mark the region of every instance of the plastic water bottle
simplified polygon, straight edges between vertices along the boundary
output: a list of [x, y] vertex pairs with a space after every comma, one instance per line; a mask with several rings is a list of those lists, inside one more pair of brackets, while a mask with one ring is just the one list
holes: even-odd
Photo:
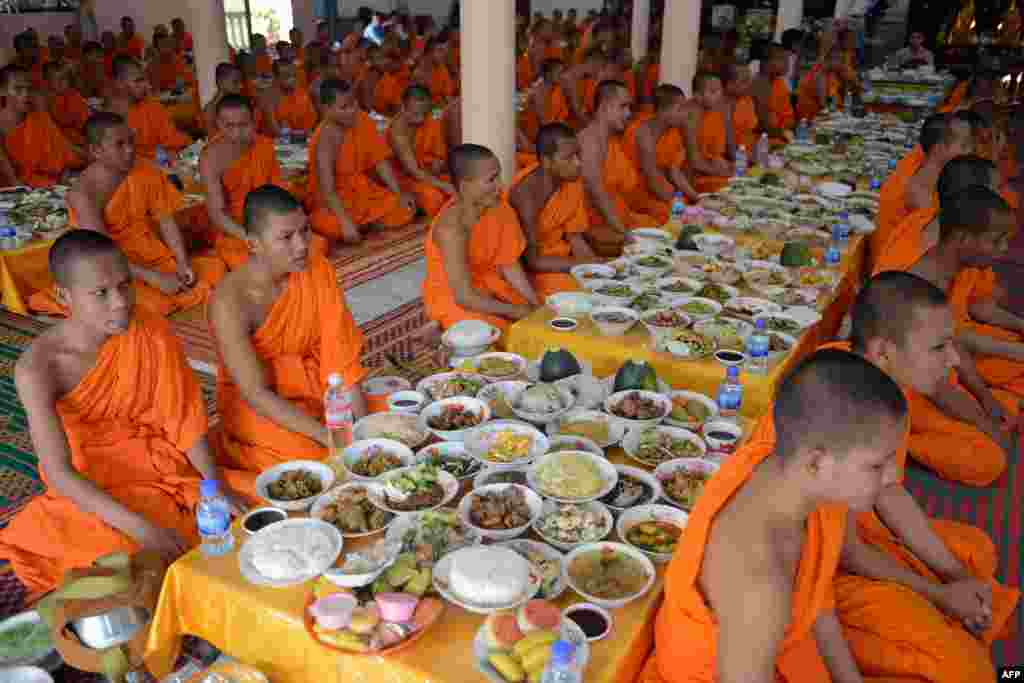
[[824, 257], [826, 267], [838, 267], [842, 259], [842, 251], [840, 247], [840, 231], [839, 224], [832, 225], [832, 238], [828, 248], [826, 250]]
[[878, 176], [873, 176], [870, 182], [870, 190], [873, 192], [879, 192], [881, 188], [882, 182]]
[[717, 401], [719, 406], [720, 416], [724, 419], [735, 419], [738, 415], [740, 411], [742, 403], [742, 387], [739, 376], [739, 368], [735, 366], [731, 366], [727, 368], [725, 381], [719, 387], [717, 395]]
[[851, 231], [848, 212], [844, 211], [839, 214], [839, 221], [836, 225], [840, 250], [845, 251], [848, 246], [849, 240], [849, 235]]
[[754, 332], [750, 336], [747, 343], [748, 349], [748, 361], [746, 367], [749, 372], [760, 374], [767, 374], [768, 368], [768, 359], [770, 344], [770, 340], [766, 330], [766, 322], [763, 318], [756, 321], [756, 327]]
[[158, 166], [162, 168], [166, 168], [169, 167], [169, 157], [166, 150], [161, 146], [157, 146], [155, 150], [155, 159]]
[[808, 124], [806, 119], [800, 119], [795, 132], [795, 137], [798, 142], [807, 142], [809, 138], [809, 131]]
[[582, 683], [582, 676], [576, 663], [576, 648], [572, 643], [562, 640], [557, 640], [551, 645], [551, 657], [541, 676], [541, 683]]
[[888, 169], [889, 173], [891, 173], [896, 169], [898, 162], [894, 159], [889, 159], [888, 164]]
[[748, 158], [747, 153], [744, 147], [740, 146], [736, 151], [735, 162], [735, 173], [736, 177], [742, 177], [746, 175], [748, 167]]
[[287, 145], [291, 143], [291, 137], [292, 133], [291, 129], [283, 125], [279, 130], [278, 144]]
[[761, 166], [766, 166], [770, 155], [770, 144], [766, 133], [762, 133], [761, 137], [757, 143], [755, 150], [754, 157], [755, 164]]
[[230, 552], [234, 546], [234, 538], [230, 530], [230, 507], [227, 500], [219, 491], [219, 481], [212, 479], [206, 479], [201, 482], [200, 491], [201, 496], [196, 508], [196, 516], [198, 531], [201, 538], [201, 551], [208, 556], [219, 556]]
[[674, 193], [671, 205], [671, 222], [677, 225], [681, 225], [685, 216], [686, 206], [683, 192], [678, 191]]
[[325, 422], [328, 432], [331, 455], [338, 454], [351, 444], [354, 418], [352, 407], [352, 390], [344, 385], [341, 374], [334, 373], [329, 376], [327, 389], [324, 400], [325, 410]]
[[849, 114], [853, 107], [853, 95], [851, 90], [847, 90], [844, 100], [844, 109], [845, 113]]

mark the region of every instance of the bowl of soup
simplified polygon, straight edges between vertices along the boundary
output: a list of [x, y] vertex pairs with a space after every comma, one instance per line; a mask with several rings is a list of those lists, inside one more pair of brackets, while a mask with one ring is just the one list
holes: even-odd
[[570, 587], [588, 602], [610, 609], [619, 608], [641, 597], [651, 589], [656, 575], [654, 564], [642, 551], [627, 544], [603, 541], [582, 545], [569, 552], [564, 559], [565, 574]]

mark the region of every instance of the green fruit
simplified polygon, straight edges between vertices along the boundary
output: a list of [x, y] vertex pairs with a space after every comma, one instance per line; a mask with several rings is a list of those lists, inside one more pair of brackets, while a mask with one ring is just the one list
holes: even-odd
[[553, 349], [545, 352], [540, 362], [539, 380], [544, 383], [551, 383], [572, 376], [581, 374], [582, 370], [580, 363], [571, 353], [564, 349]]
[[613, 388], [614, 392], [637, 390], [657, 391], [657, 375], [651, 366], [645, 362], [626, 361], [616, 374]]
[[698, 251], [698, 247], [694, 241], [694, 237], [702, 232], [700, 227], [691, 224], [683, 227], [679, 237], [675, 246], [676, 249], [681, 250]]
[[403, 565], [396, 565], [391, 566], [384, 574], [389, 584], [397, 588], [403, 586], [414, 578], [418, 573], [416, 569]]
[[798, 242], [787, 242], [784, 246], [780, 258], [780, 264], [786, 267], [802, 267], [811, 265], [812, 261], [811, 251], [806, 243]]
[[778, 186], [782, 185], [782, 181], [781, 177], [777, 174], [773, 173], [766, 173], [762, 175], [760, 180], [760, 184], [764, 186]]
[[393, 592], [394, 588], [387, 579], [386, 575], [381, 575], [372, 583], [371, 589], [374, 595], [381, 593], [386, 593]]

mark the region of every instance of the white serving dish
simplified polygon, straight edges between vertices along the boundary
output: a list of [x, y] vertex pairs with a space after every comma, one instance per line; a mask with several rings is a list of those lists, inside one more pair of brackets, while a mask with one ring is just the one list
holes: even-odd
[[[659, 424], [671, 411], [671, 402], [664, 394], [647, 391], [630, 390], [614, 393], [605, 400], [603, 407], [605, 412], [615, 419], [620, 421], [630, 429], [642, 428]], [[641, 398], [652, 401], [660, 406], [662, 412], [658, 417], [646, 419], [633, 419], [621, 417], [613, 411], [624, 399], [633, 394], [639, 394]]]
[[[489, 420], [491, 416], [489, 405], [480, 399], [459, 396], [436, 401], [426, 406], [419, 415], [420, 427], [432, 433], [443, 441], [453, 441], [462, 442], [470, 432]], [[461, 406], [467, 410], [471, 411], [480, 419], [476, 425], [457, 430], [444, 430], [435, 428], [430, 425], [430, 420], [441, 415], [447, 406]]]
[[[334, 470], [321, 462], [306, 460], [296, 460], [279, 464], [263, 471], [255, 480], [256, 493], [272, 506], [280, 509], [292, 511], [300, 511], [308, 509], [316, 499], [332, 487], [336, 478]], [[317, 476], [321, 484], [321, 491], [316, 495], [289, 501], [275, 499], [270, 497], [269, 488], [270, 484], [277, 481], [284, 473], [297, 470], [303, 470]]]
[[415, 460], [412, 450], [400, 442], [388, 439], [366, 439], [368, 440], [355, 441], [342, 452], [342, 461], [352, 480], [357, 481], [368, 481], [378, 478], [359, 475], [354, 471], [354, 467], [360, 462], [367, 457], [371, 449], [381, 449], [394, 453], [401, 461], [400, 468], [414, 464]]
[[[527, 480], [530, 487], [545, 498], [564, 503], [583, 503], [600, 499], [613, 490], [618, 479], [618, 473], [613, 464], [602, 456], [586, 451], [562, 451], [554, 453], [545, 454], [527, 469]], [[539, 477], [540, 468], [567, 456], [573, 456], [586, 459], [596, 468], [602, 481], [602, 486], [595, 493], [578, 497], [572, 497], [545, 489]]]
[[[529, 487], [515, 484], [493, 484], [474, 489], [462, 498], [457, 508], [460, 519], [483, 538], [498, 541], [512, 540], [525, 533], [540, 515], [543, 507], [543, 499]], [[515, 528], [500, 530], [487, 529], [476, 525], [472, 522], [470, 512], [473, 499], [488, 493], [501, 493], [512, 489], [521, 491], [530, 510], [530, 517], [526, 523]]]
[[[605, 541], [585, 544], [567, 553], [564, 559], [564, 572], [570, 587], [587, 601], [608, 609], [617, 609], [645, 595], [652, 587], [656, 578], [656, 569], [650, 558], [644, 553], [630, 545]], [[581, 555], [596, 550], [612, 550], [626, 554], [635, 559], [643, 565], [648, 575], [648, 579], [643, 588], [638, 592], [625, 598], [613, 599], [603, 599], [589, 594], [581, 589], [575, 582], [569, 572], [573, 561]]]
[[679, 527], [681, 531], [685, 528], [688, 518], [688, 513], [676, 507], [666, 505], [650, 504], [636, 507], [626, 510], [620, 514], [616, 524], [616, 531], [619, 538], [623, 543], [640, 551], [656, 563], [663, 564], [669, 562], [672, 558], [672, 553], [659, 553], [645, 550], [633, 544], [627, 540], [627, 534], [630, 528], [638, 524], [651, 521], [655, 521], [673, 524]]

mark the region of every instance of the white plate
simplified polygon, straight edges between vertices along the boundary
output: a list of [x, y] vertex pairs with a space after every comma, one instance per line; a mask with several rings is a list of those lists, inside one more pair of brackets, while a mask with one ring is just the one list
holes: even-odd
[[547, 425], [546, 430], [549, 435], [561, 434], [560, 429], [562, 425], [578, 420], [593, 421], [602, 421], [608, 425], [609, 433], [609, 439], [605, 442], [595, 441], [599, 447], [606, 448], [621, 441], [626, 431], [626, 426], [620, 421], [605, 413], [594, 410], [574, 409], [559, 419]]
[[[777, 303], [761, 298], [740, 296], [728, 301], [725, 308], [726, 315], [740, 315], [752, 317], [764, 313], [768, 313], [781, 312], [782, 306]], [[731, 309], [733, 305], [746, 309], [750, 309], [750, 312], [743, 312]]]
[[610, 392], [606, 387], [605, 383], [589, 374], [579, 374], [554, 382], [556, 386], [567, 388], [573, 394], [576, 408], [591, 409], [598, 409]]
[[[542, 556], [547, 560], [557, 565], [559, 571], [559, 575], [548, 592], [544, 592], [543, 586], [537, 598], [548, 600], [555, 600], [564, 592], [568, 585], [564, 576], [561, 571], [563, 553], [547, 543], [526, 539], [516, 539], [495, 544], [496, 545], [512, 549], [528, 559], [527, 555], [528, 551]], [[536, 573], [541, 574], [538, 567]]]
[[575, 407], [576, 400], [575, 396], [569, 388], [555, 384], [547, 385], [551, 386], [559, 396], [560, 406], [557, 410], [546, 413], [537, 413], [524, 410], [518, 407], [522, 394], [528, 389], [529, 385], [517, 391], [512, 400], [512, 409], [516, 417], [532, 424], [541, 425], [551, 422]]
[[460, 490], [460, 485], [457, 479], [447, 472], [440, 469], [437, 473], [438, 483], [443, 491], [443, 495], [439, 502], [424, 508], [413, 510], [401, 510], [394, 508], [389, 505], [386, 493], [386, 487], [389, 481], [418, 466], [389, 471], [377, 481], [368, 483], [368, 497], [371, 503], [383, 510], [399, 515], [406, 515], [434, 510], [446, 505], [456, 497]]
[[[574, 505], [584, 508], [595, 513], [601, 518], [602, 524], [598, 532], [596, 539], [587, 541], [565, 541], [545, 534], [540, 530], [540, 518], [533, 524], [532, 529], [543, 541], [562, 551], [568, 552], [577, 547], [604, 539], [611, 533], [614, 527], [614, 518], [610, 509], [598, 500]], [[549, 514], [556, 513], [563, 504], [545, 500], [544, 510], [541, 519], [546, 518]]]
[[398, 467], [411, 466], [415, 461], [412, 450], [400, 442], [389, 439], [366, 439], [368, 440], [355, 441], [343, 450], [341, 458], [352, 480], [357, 481], [368, 481], [378, 478], [360, 475], [354, 472], [354, 466], [366, 458], [371, 449], [376, 449], [390, 452], [397, 456], [401, 462]]
[[667, 505], [650, 504], [634, 507], [621, 513], [616, 524], [616, 532], [622, 542], [640, 551], [657, 563], [663, 564], [671, 560], [673, 553], [659, 553], [643, 549], [627, 540], [627, 534], [630, 528], [638, 524], [653, 521], [669, 523], [680, 528], [680, 537], [676, 545], [682, 541], [682, 533], [688, 520], [688, 513], [676, 507]]
[[[519, 467], [532, 461], [547, 452], [549, 445], [547, 437], [535, 427], [522, 423], [510, 423], [498, 424], [490, 423], [472, 430], [467, 435], [464, 441], [468, 454], [486, 467], [497, 469], [506, 469]], [[524, 457], [505, 462], [497, 462], [490, 460], [486, 457], [493, 444], [497, 434], [507, 431], [514, 432], [518, 435], [531, 437], [532, 442], [529, 451]]]
[[[336, 476], [334, 470], [329, 466], [317, 461], [297, 460], [278, 464], [264, 471], [256, 478], [255, 485], [256, 493], [271, 505], [284, 510], [299, 511], [308, 509], [318, 497], [329, 490], [334, 483]], [[320, 492], [315, 495], [300, 499], [287, 501], [271, 498], [269, 492], [269, 486], [277, 481], [284, 473], [299, 470], [308, 472], [318, 477], [322, 487]]]
[[415, 541], [424, 541], [422, 537], [412, 539], [413, 546], [409, 547], [404, 544], [405, 538], [409, 532], [419, 532], [424, 526], [424, 515], [432, 516], [441, 515], [450, 518], [460, 531], [452, 538], [453, 527], [449, 527], [447, 535], [450, 542], [434, 549], [440, 557], [457, 549], [480, 544], [482, 540], [478, 533], [467, 527], [459, 520], [456, 509], [449, 507], [424, 513], [415, 513], [400, 515], [388, 529], [385, 538], [385, 542], [402, 544], [402, 552], [413, 552], [415, 548]]
[[[590, 657], [590, 646], [582, 629], [570, 619], [563, 618], [560, 627], [560, 639], [572, 643], [575, 647], [576, 664], [582, 676]], [[509, 683], [487, 660], [491, 652], [487, 643], [485, 626], [481, 625], [477, 632], [473, 642], [473, 653], [477, 671], [492, 683]]]
[[[489, 420], [491, 416], [490, 406], [480, 399], [460, 396], [436, 401], [424, 407], [419, 416], [419, 424], [421, 429], [427, 430], [443, 441], [451, 441], [462, 442], [470, 432]], [[475, 425], [456, 430], [443, 430], [431, 426], [430, 420], [440, 416], [447, 406], [460, 406], [464, 409], [473, 413], [478, 419]]]
[[[644, 468], [627, 465], [614, 465], [619, 477], [616, 486], [622, 482], [624, 477], [632, 478], [640, 481], [647, 485], [651, 491], [651, 497], [639, 503], [641, 505], [652, 504], [659, 500], [662, 496], [662, 492], [660, 484], [650, 471]], [[632, 508], [636, 503], [625, 507], [613, 505], [602, 498], [600, 502], [610, 509], [613, 513], [618, 514], [625, 510]], [[605, 496], [611, 496], [615, 489]]]
[[[631, 429], [657, 425], [671, 412], [671, 402], [664, 394], [646, 391], [631, 390], [614, 393], [605, 400], [603, 407], [605, 412]], [[639, 394], [640, 398], [652, 401], [660, 407], [660, 416], [648, 419], [634, 419], [622, 417], [616, 414], [614, 410], [619, 404], [632, 394]]]
[[680, 458], [662, 463], [655, 469], [654, 473], [662, 487], [663, 493], [663, 500], [672, 505], [687, 510], [685, 506], [671, 497], [664, 482], [675, 472], [679, 470], [690, 472], [700, 472], [704, 474], [713, 476], [719, 469], [719, 464], [707, 459], [695, 458]]
[[710, 413], [709, 417], [698, 424], [686, 423], [672, 419], [671, 412], [664, 420], [665, 425], [691, 430], [699, 430], [704, 423], [710, 421], [717, 419], [719, 412], [719, 408], [716, 402], [710, 396], [696, 392], [684, 390], [672, 391], [669, 395], [670, 400], [679, 397], [689, 400], [695, 400], [699, 402], [709, 409]]
[[[322, 520], [325, 508], [339, 497], [341, 493], [349, 490], [361, 488], [369, 492], [370, 487], [368, 482], [360, 481], [353, 481], [342, 485], [324, 494], [317, 499], [313, 505], [309, 514], [310, 518], [315, 519]], [[354, 533], [346, 532], [339, 530], [344, 538], [358, 538], [373, 535], [385, 531], [398, 517], [393, 515], [386, 524], [378, 529], [367, 532]]]
[[[480, 383], [481, 387], [489, 382], [487, 377], [469, 372], [461, 372], [460, 371], [439, 373], [422, 379], [416, 386], [416, 390], [427, 396], [430, 401], [437, 401], [442, 399], [435, 395], [433, 390], [439, 387], [443, 382], [456, 377], [464, 377]], [[473, 397], [478, 393], [479, 387], [471, 393], [465, 393], [455, 394], [446, 398], [461, 396]]]
[[[360, 441], [375, 438], [390, 438], [403, 444], [412, 449], [417, 448], [430, 438], [430, 431], [422, 428], [419, 422], [419, 415], [394, 411], [375, 413], [366, 416], [356, 422], [353, 428], [353, 440]], [[410, 433], [418, 432], [419, 436], [415, 443], [411, 443], [397, 439], [376, 427], [376, 423], [391, 419], [396, 418], [409, 427]]]
[[825, 182], [817, 186], [818, 191], [827, 196], [839, 198], [845, 197], [853, 191], [853, 188], [846, 184], [835, 182]]
[[[546, 498], [564, 503], [584, 503], [602, 498], [613, 490], [618, 479], [618, 473], [614, 466], [602, 456], [586, 451], [561, 451], [545, 454], [535, 463], [527, 469], [527, 480], [531, 488]], [[539, 469], [547, 464], [566, 457], [573, 456], [586, 459], [593, 465], [602, 481], [602, 486], [595, 493], [578, 497], [565, 496], [545, 489], [539, 478]]]
[[[608, 609], [614, 609], [619, 608], [645, 595], [652, 587], [656, 578], [656, 569], [648, 556], [633, 546], [621, 543], [603, 541], [594, 543], [585, 544], [569, 552], [565, 557], [563, 562], [564, 570], [570, 587], [587, 601]], [[648, 579], [641, 590], [624, 598], [599, 598], [583, 591], [574, 581], [570, 573], [572, 562], [579, 556], [590, 552], [611, 550], [623, 553], [636, 560], [643, 565], [648, 575]]]
[[[527, 364], [527, 360], [517, 354], [502, 352], [491, 352], [477, 356], [466, 361], [466, 364], [472, 366], [475, 373], [484, 378], [489, 382], [497, 382], [515, 379], [525, 374]], [[482, 362], [490, 358], [503, 360], [507, 361], [515, 365], [515, 371], [504, 375], [488, 375], [479, 371], [479, 367]]]
[[[240, 572], [246, 580], [256, 585], [282, 588], [301, 584], [320, 575], [333, 565], [342, 551], [344, 540], [339, 530], [331, 524], [318, 519], [288, 519], [271, 525], [251, 536], [244, 542], [238, 554]], [[309, 551], [314, 540], [325, 545], [315, 545], [320, 551], [318, 560], [304, 572], [291, 579], [273, 579], [265, 576], [252, 564], [255, 552], [268, 546], [283, 547], [290, 547]]]
[[478, 614], [489, 614], [499, 611], [516, 609], [535, 597], [540, 590], [542, 579], [536, 572], [532, 564], [523, 558], [529, 567], [528, 582], [525, 592], [517, 599], [507, 604], [499, 605], [490, 605], [471, 602], [455, 595], [450, 589], [449, 579], [454, 557], [462, 550], [458, 550], [444, 556], [434, 565], [433, 574], [433, 586], [444, 599], [468, 611]]
[[[666, 462], [678, 459], [694, 459], [703, 457], [707, 450], [704, 440], [696, 433], [687, 428], [659, 425], [657, 426], [631, 430], [623, 441], [622, 447], [628, 457], [648, 467], [655, 467]], [[660, 462], [647, 461], [637, 455], [641, 436], [650, 429], [654, 429], [661, 433], [666, 433], [676, 439], [688, 441], [699, 449], [699, 455], [689, 458], [681, 457], [669, 458]]]

